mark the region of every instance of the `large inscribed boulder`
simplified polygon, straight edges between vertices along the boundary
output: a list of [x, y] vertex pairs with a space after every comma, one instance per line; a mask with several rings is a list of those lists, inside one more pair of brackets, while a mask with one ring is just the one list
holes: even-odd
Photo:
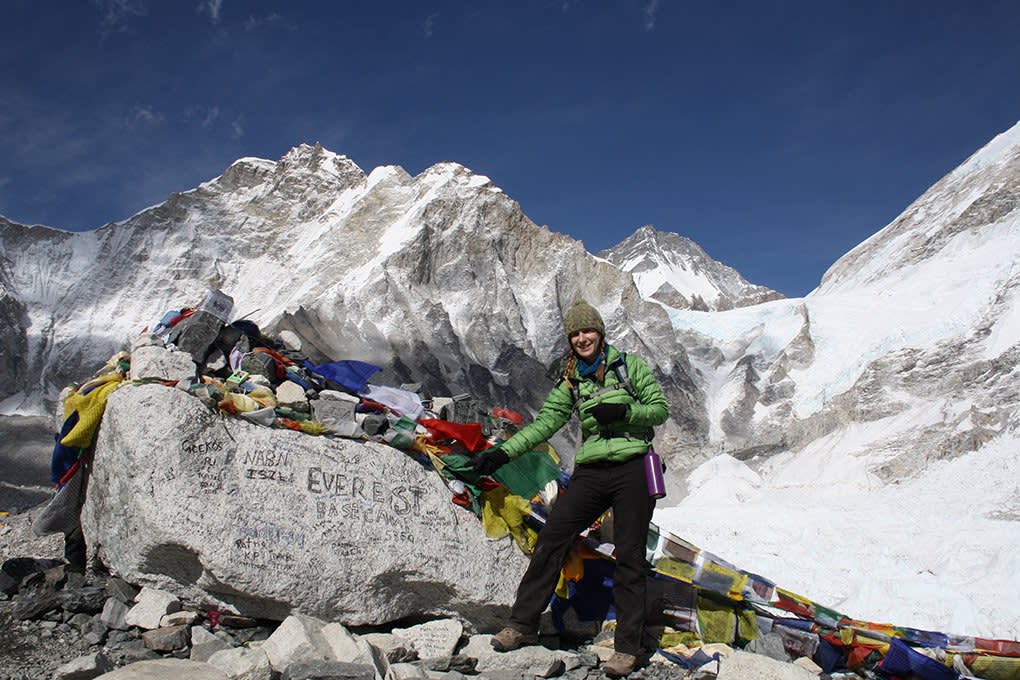
[[213, 413], [197, 399], [180, 390], [157, 385], [125, 385], [110, 396], [97, 441], [95, 460], [82, 520], [87, 542], [114, 573], [131, 582], [171, 592], [184, 600], [258, 617], [282, 619], [293, 610], [350, 625], [380, 624], [417, 615], [457, 614], [484, 628], [501, 623], [528, 560], [509, 539], [490, 541], [474, 515], [450, 502], [450, 493], [438, 474], [390, 446], [267, 428]]

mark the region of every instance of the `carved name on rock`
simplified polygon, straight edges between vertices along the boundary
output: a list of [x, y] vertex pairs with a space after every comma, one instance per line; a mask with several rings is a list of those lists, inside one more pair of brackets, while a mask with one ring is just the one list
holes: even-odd
[[476, 517], [450, 502], [449, 493], [439, 476], [400, 451], [387, 446], [272, 429], [217, 415], [186, 393], [157, 385], [128, 385], [111, 394], [98, 437], [94, 467], [82, 519], [87, 540], [112, 571], [128, 581], [170, 591], [184, 600], [216, 605], [252, 616], [283, 619], [292, 609], [352, 625], [379, 624], [418, 614], [456, 614], [487, 628], [502, 621], [528, 559], [508, 540], [488, 541]]

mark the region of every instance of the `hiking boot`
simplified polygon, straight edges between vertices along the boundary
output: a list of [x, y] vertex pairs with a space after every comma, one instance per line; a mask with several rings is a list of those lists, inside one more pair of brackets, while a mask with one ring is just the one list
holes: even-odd
[[538, 637], [537, 633], [525, 633], [509, 626], [504, 628], [498, 633], [491, 638], [491, 645], [496, 651], [503, 652], [511, 651], [527, 645], [534, 645], [538, 643]]
[[605, 674], [611, 677], [616, 677], [625, 676], [636, 670], [638, 664], [638, 660], [637, 656], [625, 653], [618, 652], [614, 652], [610, 659], [603, 664], [603, 670]]

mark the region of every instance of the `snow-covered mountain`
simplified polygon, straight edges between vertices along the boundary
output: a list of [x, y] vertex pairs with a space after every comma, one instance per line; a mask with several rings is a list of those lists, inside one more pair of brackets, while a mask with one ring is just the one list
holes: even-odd
[[658, 370], [674, 408], [674, 425], [663, 432], [674, 441], [699, 442], [707, 431], [699, 394], [687, 358], [661, 305], [643, 299], [630, 274], [586, 252], [580, 242], [532, 224], [515, 202], [490, 181], [455, 163], [441, 163], [412, 178], [399, 167], [379, 167], [367, 175], [349, 159], [316, 146], [301, 145], [276, 162], [244, 157], [230, 166], [223, 175], [116, 224], [81, 234], [1, 222], [0, 313], [19, 322], [6, 325], [1, 338], [5, 372], [0, 412], [39, 412], [68, 383], [98, 364], [169, 309], [198, 304], [208, 286], [218, 287], [235, 299], [235, 316], [247, 316], [271, 333], [287, 328], [299, 334], [314, 360], [348, 358], [368, 360], [388, 368], [380, 383], [422, 382], [434, 394], [470, 393], [490, 404], [506, 404], [525, 410], [537, 406], [551, 385], [545, 374], [566, 350], [561, 323], [562, 310], [581, 295], [603, 310], [613, 342], [646, 356]]
[[1019, 124], [992, 141], [914, 202], [901, 216], [835, 263], [808, 297], [713, 314], [670, 312], [673, 324], [684, 338], [706, 399], [710, 444], [719, 452], [687, 477], [688, 496], [657, 517], [664, 525], [712, 551], [851, 616], [928, 629], [1017, 639], [1020, 635], [1020, 596], [1012, 581], [1020, 566], [1020, 309], [1020, 128]]
[[668, 309], [679, 310], [716, 311], [749, 306], [763, 302], [783, 298], [782, 294], [762, 286], [750, 284], [735, 270], [710, 257], [701, 247], [689, 239], [674, 233], [657, 231], [652, 225], [646, 225], [619, 244], [598, 254], [624, 271], [631, 273], [643, 298], [657, 301]]

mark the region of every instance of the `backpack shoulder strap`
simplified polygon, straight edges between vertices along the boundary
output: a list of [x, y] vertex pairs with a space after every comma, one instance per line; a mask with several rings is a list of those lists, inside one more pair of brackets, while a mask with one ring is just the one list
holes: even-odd
[[637, 393], [630, 380], [626, 364], [627, 353], [621, 352], [617, 359], [610, 365], [616, 376], [618, 381], [622, 384], [624, 388], [632, 398], [637, 399]]
[[[633, 399], [638, 400], [638, 396], [635, 388], [630, 380], [626, 364], [627, 353], [621, 352], [617, 358], [607, 367], [614, 372], [618, 381]], [[577, 412], [582, 402], [594, 395], [582, 398], [576, 381], [569, 381], [570, 389], [573, 401], [573, 409]], [[600, 389], [600, 393], [606, 391]]]

